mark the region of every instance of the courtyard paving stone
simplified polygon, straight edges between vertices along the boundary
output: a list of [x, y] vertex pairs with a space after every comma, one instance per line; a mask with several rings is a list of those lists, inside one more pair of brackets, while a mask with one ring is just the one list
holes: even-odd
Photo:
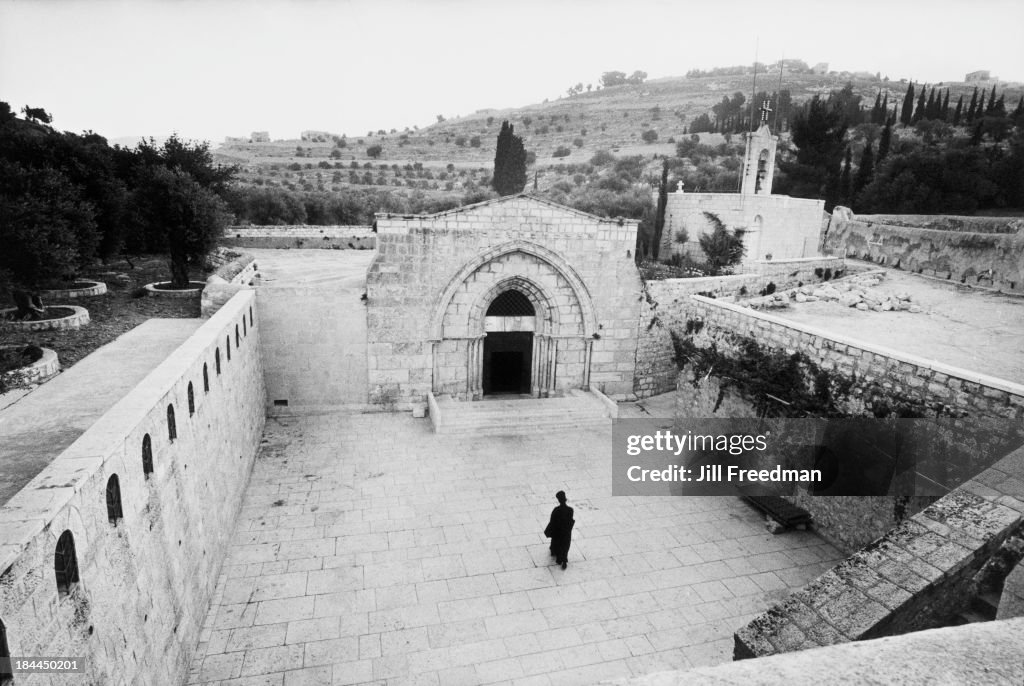
[[[821, 574], [843, 556], [812, 532], [766, 533], [761, 515], [737, 498], [611, 497], [611, 428], [528, 436], [437, 436], [428, 422], [400, 414], [326, 414], [269, 418], [263, 442], [189, 676], [189, 684], [500, 684], [591, 684], [601, 680], [730, 661], [733, 632], [790, 591]], [[558, 490], [566, 490], [577, 521], [567, 570], [554, 566], [542, 533]]]

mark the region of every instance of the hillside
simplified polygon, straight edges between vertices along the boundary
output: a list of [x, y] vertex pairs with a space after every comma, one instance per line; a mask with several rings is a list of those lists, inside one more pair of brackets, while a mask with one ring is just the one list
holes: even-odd
[[[600, 170], [588, 163], [598, 151], [609, 151], [617, 158], [643, 156], [639, 179], [646, 184], [655, 184], [662, 156], [673, 156], [690, 123], [726, 97], [741, 92], [750, 106], [752, 75], [742, 75], [662, 78], [640, 84], [611, 87], [514, 109], [483, 110], [422, 128], [402, 131], [327, 134], [320, 141], [280, 140], [269, 143], [226, 143], [215, 151], [215, 161], [240, 165], [242, 184], [310, 191], [389, 190], [393, 196], [414, 193], [429, 198], [461, 197], [487, 187], [492, 172], [495, 141], [503, 119], [511, 121], [529, 153], [537, 157], [528, 170], [540, 190], [560, 189], [564, 192], [595, 179]], [[796, 105], [850, 83], [866, 108], [870, 108], [878, 92], [888, 92], [890, 108], [902, 101], [908, 82], [882, 80], [873, 75], [785, 73], [781, 84]], [[702, 180], [707, 189], [717, 175], [718, 190], [729, 190], [742, 149], [742, 137], [717, 134], [701, 134], [701, 143], [718, 147], [719, 159], [712, 165], [704, 164]], [[991, 84], [946, 83], [933, 85], [950, 88], [953, 102], [963, 92], [968, 100], [976, 85], [991, 88]], [[757, 90], [771, 92], [779, 87], [778, 69], [758, 75]], [[1022, 92], [1020, 85], [998, 84], [1011, 104]], [[655, 131], [657, 139], [646, 143], [641, 137], [645, 131]], [[683, 164], [695, 173], [702, 160], [694, 159]], [[369, 156], [376, 146], [380, 147], [378, 158]], [[776, 127], [785, 131], [785, 120]]]

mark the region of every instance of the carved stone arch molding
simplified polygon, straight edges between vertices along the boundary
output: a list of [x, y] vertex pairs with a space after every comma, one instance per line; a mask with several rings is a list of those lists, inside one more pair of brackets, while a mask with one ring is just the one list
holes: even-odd
[[528, 299], [535, 309], [536, 333], [550, 333], [559, 330], [560, 312], [549, 294], [539, 285], [528, 278], [518, 274], [501, 279], [475, 300], [468, 313], [469, 329], [470, 333], [476, 335], [484, 335], [485, 314], [489, 306], [501, 293], [511, 290], [519, 291]]
[[[566, 259], [549, 248], [525, 240], [513, 240], [484, 250], [466, 263], [449, 281], [433, 304], [428, 333], [433, 349], [433, 389], [479, 399], [486, 392], [487, 382], [496, 367], [488, 365], [497, 353], [488, 337], [486, 312], [491, 303], [505, 291], [516, 290], [526, 297], [534, 308], [533, 321], [517, 323], [530, 339], [512, 343], [522, 351], [523, 391], [528, 376], [530, 394], [543, 397], [567, 387], [589, 387], [589, 368], [594, 335], [598, 329], [596, 312], [589, 289]], [[508, 345], [509, 333], [491, 332], [495, 346]], [[452, 354], [465, 361], [453, 372]]]
[[429, 323], [428, 338], [436, 342], [443, 338], [444, 319], [450, 302], [458, 290], [472, 274], [485, 265], [506, 255], [518, 252], [532, 256], [546, 263], [568, 283], [575, 295], [581, 311], [582, 318], [583, 336], [590, 337], [598, 331], [598, 323], [590, 292], [583, 281], [565, 258], [550, 249], [530, 241], [514, 240], [487, 249], [466, 263], [450, 280], [434, 303]]

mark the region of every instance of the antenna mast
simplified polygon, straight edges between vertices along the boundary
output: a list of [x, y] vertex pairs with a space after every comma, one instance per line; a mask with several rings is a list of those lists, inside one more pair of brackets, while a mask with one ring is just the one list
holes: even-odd
[[780, 73], [779, 84], [776, 99], [777, 97], [775, 112], [773, 120], [773, 129], [777, 135], [779, 134], [778, 123], [779, 110], [781, 109], [781, 93], [783, 80], [784, 62], [784, 52], [780, 61]]
[[757, 65], [759, 42], [759, 35], [755, 42], [755, 58], [753, 68], [753, 78], [752, 95], [750, 105], [750, 119], [751, 125], [750, 130], [753, 131], [756, 129], [755, 122], [753, 115], [753, 109], [754, 101], [756, 98], [756, 87]]

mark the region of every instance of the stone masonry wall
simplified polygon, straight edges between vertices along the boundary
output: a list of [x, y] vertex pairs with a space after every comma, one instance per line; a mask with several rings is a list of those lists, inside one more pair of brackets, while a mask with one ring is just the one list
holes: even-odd
[[994, 233], [990, 225], [981, 225], [982, 231], [945, 230], [895, 225], [896, 217], [854, 217], [846, 213], [836, 212], [825, 236], [824, 246], [826, 251], [838, 255], [861, 259], [935, 277], [1000, 289], [1007, 292], [1024, 292], [1024, 230], [1013, 233]]
[[[814, 256], [818, 254], [824, 209], [824, 201], [793, 198], [777, 195], [744, 195], [737, 193], [675, 193], [668, 194], [666, 210], [666, 224], [663, 234], [660, 254], [664, 259], [675, 252], [686, 252], [696, 259], [701, 259], [703, 254], [698, 244], [699, 236], [713, 229], [704, 212], [714, 213], [731, 230], [739, 228], [747, 230], [745, 262], [764, 260], [768, 254], [775, 260]], [[676, 243], [676, 234], [682, 228], [686, 229], [689, 241], [685, 244]]]
[[[814, 496], [799, 488], [794, 496], [785, 496], [788, 500], [812, 514], [814, 531], [844, 552], [851, 553], [876, 540], [898, 524], [933, 502], [935, 497], [912, 496]], [[679, 433], [685, 431], [689, 418], [756, 418], [762, 415], [752, 402], [740, 394], [735, 387], [722, 384], [721, 379], [712, 375], [694, 382], [688, 369], [678, 375], [675, 416]]]
[[695, 295], [690, 297], [692, 317], [704, 321], [704, 327], [695, 340], [700, 346], [714, 341], [727, 349], [731, 337], [737, 335], [752, 338], [765, 346], [781, 350], [803, 352], [824, 369], [857, 378], [861, 384], [878, 383], [884, 390], [898, 392], [933, 407], [938, 404], [966, 415], [1024, 419], [1024, 386], [846, 337], [732, 304]]
[[[583, 333], [592, 344], [590, 384], [608, 394], [624, 397], [632, 393], [637, 339], [637, 306], [641, 296], [640, 279], [633, 260], [637, 225], [635, 221], [601, 219], [522, 194], [434, 215], [407, 217], [378, 215], [378, 253], [367, 275], [368, 376], [371, 403], [402, 406], [423, 401], [431, 389], [435, 360], [440, 367], [437, 378], [448, 391], [460, 386], [467, 363], [463, 341], [452, 340], [471, 333], [464, 330], [470, 314], [459, 293], [484, 293], [506, 280], [519, 277], [535, 282], [544, 290], [558, 319], [558, 361], [556, 377], [559, 389], [576, 382], [575, 365], [582, 369]], [[443, 326], [447, 339], [439, 343], [436, 358], [432, 349], [441, 293], [453, 287]], [[564, 281], [567, 277], [578, 278], [586, 302], [578, 303], [574, 292], [564, 292]], [[581, 331], [570, 323], [580, 319], [579, 326], [588, 326], [588, 317], [596, 321], [595, 331]], [[593, 308], [577, 314], [573, 307]]]
[[[0, 510], [0, 613], [12, 656], [84, 656], [87, 672], [80, 683], [121, 684], [183, 683], [217, 579], [263, 430], [263, 371], [254, 293], [246, 290], [234, 297]], [[67, 530], [73, 535], [79, 576], [66, 595], [59, 594], [54, 569], [56, 540]], [[109, 521], [106, 488], [112, 475], [118, 476], [124, 519]], [[151, 439], [153, 472], [144, 475], [142, 449], [145, 434]], [[174, 407], [176, 438], [170, 440], [167, 406]], [[188, 387], [193, 389], [194, 413], [188, 406]], [[204, 390], [203, 367], [209, 378], [209, 391]]]
[[1024, 448], [1019, 449], [891, 531], [875, 543], [858, 552], [735, 633], [734, 660], [906, 633], [937, 627], [965, 608], [974, 594], [972, 579], [1007, 538], [1024, 530]]
[[689, 295], [708, 292], [718, 298], [731, 299], [754, 296], [771, 283], [779, 291], [793, 286], [821, 281], [826, 272], [837, 276], [845, 270], [845, 261], [841, 258], [820, 257], [789, 260], [753, 262], [747, 266], [748, 273], [715, 277], [671, 279], [646, 281], [644, 285], [644, 298], [640, 305], [634, 393], [641, 398], [672, 391], [676, 386], [678, 369], [675, 365], [671, 331], [681, 332], [685, 330], [687, 320], [692, 318]]
[[373, 250], [376, 244], [376, 235], [369, 226], [329, 226], [289, 225], [287, 226], [241, 226], [229, 227], [218, 242], [222, 245], [233, 247], [283, 249], [342, 249]]

